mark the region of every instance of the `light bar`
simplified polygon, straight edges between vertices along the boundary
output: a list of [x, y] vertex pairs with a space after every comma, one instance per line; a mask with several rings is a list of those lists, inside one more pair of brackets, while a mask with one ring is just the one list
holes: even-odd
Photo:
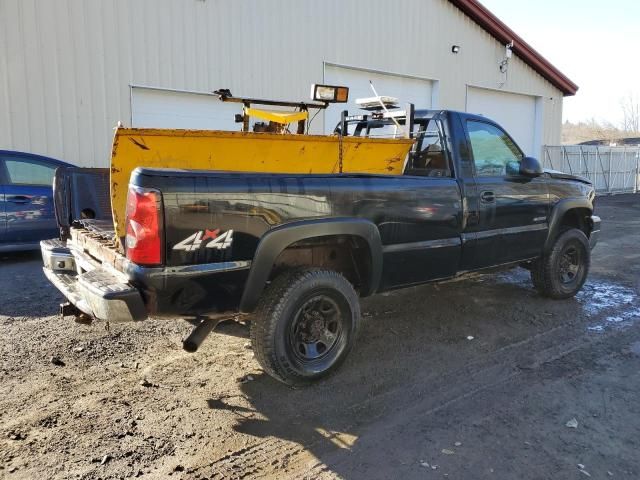
[[342, 86], [336, 86], [313, 84], [311, 87], [311, 100], [320, 101], [330, 103], [347, 103], [349, 88]]
[[376, 97], [360, 98], [355, 100], [356, 105], [358, 105], [361, 109], [370, 110], [382, 109], [381, 103], [388, 108], [393, 108], [397, 107], [398, 99], [394, 97], [386, 96], [378, 96]]

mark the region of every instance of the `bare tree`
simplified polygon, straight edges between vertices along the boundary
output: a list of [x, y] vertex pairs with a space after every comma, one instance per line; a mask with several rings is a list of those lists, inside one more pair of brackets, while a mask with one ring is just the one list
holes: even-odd
[[625, 132], [640, 132], [640, 103], [636, 95], [630, 93], [623, 97], [620, 102], [623, 115], [623, 120], [622, 127]]
[[630, 134], [624, 131], [608, 121], [600, 119], [591, 118], [587, 120], [583, 120], [576, 123], [565, 121], [562, 128], [562, 144], [575, 144], [587, 141], [598, 140], [612, 142], [616, 142]]

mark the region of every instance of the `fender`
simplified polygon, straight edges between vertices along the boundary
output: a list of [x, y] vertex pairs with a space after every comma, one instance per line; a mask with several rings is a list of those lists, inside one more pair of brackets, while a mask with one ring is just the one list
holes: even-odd
[[559, 201], [554, 205], [549, 218], [549, 225], [547, 237], [544, 247], [544, 251], [547, 252], [551, 247], [560, 226], [560, 223], [564, 215], [569, 211], [575, 209], [588, 209], [591, 213], [593, 210], [593, 203], [586, 198], [568, 198]]
[[263, 236], [258, 245], [255, 254], [240, 303], [240, 312], [247, 313], [254, 310], [271, 272], [273, 266], [279, 254], [291, 244], [308, 238], [335, 235], [352, 235], [360, 237], [366, 241], [370, 250], [372, 267], [367, 290], [362, 292], [362, 296], [367, 296], [373, 294], [379, 286], [382, 272], [382, 248], [380, 235], [377, 226], [368, 220], [357, 218], [331, 218], [329, 219], [309, 220], [290, 223], [277, 227], [269, 231]]

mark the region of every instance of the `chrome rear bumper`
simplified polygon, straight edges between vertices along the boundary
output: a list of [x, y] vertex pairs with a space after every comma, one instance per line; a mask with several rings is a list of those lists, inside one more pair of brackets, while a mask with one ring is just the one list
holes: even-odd
[[46, 240], [41, 242], [41, 249], [44, 265], [43, 270], [46, 276], [63, 294], [73, 305], [86, 314], [101, 320], [116, 322], [127, 321], [139, 321], [147, 318], [147, 311], [142, 297], [139, 291], [124, 279], [100, 266], [89, 270], [84, 270], [80, 268], [71, 250], [62, 242], [58, 240]]

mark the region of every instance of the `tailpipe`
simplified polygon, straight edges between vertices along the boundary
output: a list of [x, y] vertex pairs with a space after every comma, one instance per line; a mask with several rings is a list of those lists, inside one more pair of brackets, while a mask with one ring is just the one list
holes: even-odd
[[202, 343], [206, 338], [215, 328], [221, 320], [213, 319], [204, 319], [196, 326], [186, 339], [183, 340], [183, 349], [188, 352], [192, 353], [196, 352]]

